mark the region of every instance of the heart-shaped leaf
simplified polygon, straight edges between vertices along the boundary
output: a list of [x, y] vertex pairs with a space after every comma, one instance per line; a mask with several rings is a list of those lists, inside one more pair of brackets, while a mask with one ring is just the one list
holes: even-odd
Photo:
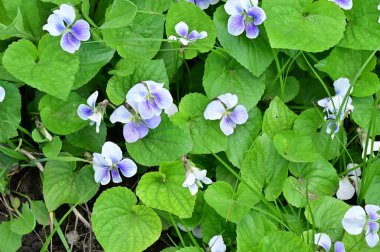
[[0, 142], [4, 142], [8, 139], [13, 137], [18, 136], [17, 129], [21, 121], [21, 97], [18, 89], [14, 85], [7, 82], [0, 81], [0, 86], [4, 88], [5, 92], [5, 96], [4, 100], [0, 104]]

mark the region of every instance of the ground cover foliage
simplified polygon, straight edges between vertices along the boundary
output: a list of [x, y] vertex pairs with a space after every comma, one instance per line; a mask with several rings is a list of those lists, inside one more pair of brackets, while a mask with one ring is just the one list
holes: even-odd
[[195, 251], [260, 251], [379, 251], [380, 187], [380, 90], [378, 54], [380, 47], [380, 4], [377, 0], [55, 0], [0, 0], [0, 252], [24, 251], [31, 237], [37, 240], [36, 251], [90, 251], [97, 249], [108, 251]]

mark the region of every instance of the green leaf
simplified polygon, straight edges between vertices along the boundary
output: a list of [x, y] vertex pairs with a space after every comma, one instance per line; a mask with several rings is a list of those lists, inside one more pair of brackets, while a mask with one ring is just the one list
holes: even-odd
[[262, 7], [266, 13], [267, 19], [264, 23], [269, 39], [270, 43], [273, 48], [291, 49], [313, 52], [319, 52], [324, 51], [337, 44], [342, 39], [346, 24], [345, 20], [345, 16], [342, 10], [334, 3], [326, 1], [300, 0], [289, 0], [286, 5], [280, 0], [265, 0]]
[[169, 5], [175, 0], [153, 0], [155, 1], [149, 0], [131, 0], [131, 2], [135, 3], [138, 8], [143, 10], [150, 11], [154, 12], [161, 13], [165, 12], [169, 7]]
[[59, 39], [46, 34], [40, 41], [37, 49], [32, 42], [23, 39], [11, 44], [5, 52], [3, 58], [3, 64], [7, 71], [20, 80], [31, 86], [58, 98], [65, 100], [67, 99], [74, 82], [75, 76], [79, 68], [79, 60], [76, 54], [73, 55], [63, 51], [59, 44]]
[[379, 91], [380, 91], [380, 81], [377, 75], [377, 74], [371, 72], [369, 73], [365, 73], [361, 75], [355, 84], [355, 87], [352, 93], [352, 96], [359, 97], [363, 97], [372, 95]]
[[[372, 119], [376, 122], [380, 122], [380, 111], [379, 109], [375, 107], [375, 102], [372, 96], [368, 96], [370, 97], [354, 98], [353, 99], [353, 105], [355, 109], [352, 113], [352, 118], [356, 124], [357, 123], [362, 129], [367, 132], [369, 128], [371, 123], [372, 113], [374, 113], [374, 118]], [[380, 127], [376, 126], [378, 127], [373, 127], [371, 128], [371, 132], [375, 135], [380, 135]], [[378, 123], [375, 124], [378, 125]]]
[[114, 54], [114, 50], [100, 43], [92, 42], [94, 43], [82, 43], [80, 49], [77, 53], [79, 58], [79, 69], [75, 76], [75, 80], [73, 85], [73, 89], [76, 89], [86, 84], [98, 73], [101, 68], [111, 60]]
[[106, 29], [102, 30], [103, 38], [106, 44], [111, 47], [116, 49], [121, 56], [132, 61], [141, 61], [153, 58], [159, 49], [161, 44], [165, 18], [161, 14], [150, 12], [137, 12], [136, 16], [131, 24], [125, 27], [110, 29]]
[[0, 225], [0, 238], [1, 236], [0, 243], [0, 251], [9, 252], [15, 252], [21, 247], [22, 243], [21, 244], [22, 239], [22, 235], [20, 235], [11, 231], [11, 222], [7, 222], [3, 221]]
[[191, 136], [193, 144], [191, 153], [196, 154], [201, 154], [216, 153], [225, 150], [227, 142], [227, 138], [222, 132], [219, 126], [219, 121], [214, 121], [206, 120], [203, 114], [209, 102], [209, 101], [204, 95], [197, 93], [192, 93], [183, 97], [179, 105], [179, 112], [171, 117], [173, 124], [179, 127]]
[[94, 173], [92, 167], [89, 165], [83, 167], [78, 171], [76, 171], [76, 162], [48, 161], [45, 166], [43, 184], [43, 193], [47, 208], [49, 212], [56, 210], [60, 206], [65, 203], [74, 204], [80, 203], [85, 203], [95, 195], [99, 187], [99, 186], [94, 180]]
[[143, 251], [156, 241], [160, 237], [161, 231], [161, 221], [157, 214], [151, 208], [144, 206], [136, 205], [137, 201], [135, 195], [129, 189], [120, 187], [114, 187], [103, 192], [99, 197], [95, 203], [91, 219], [93, 225], [93, 229], [97, 239], [105, 251], [115, 252], [122, 251]]
[[188, 218], [192, 216], [196, 197], [192, 196], [187, 188], [183, 187], [182, 184], [185, 179], [185, 171], [181, 160], [174, 162], [170, 162], [162, 163], [160, 166], [159, 172], [150, 172], [145, 174], [140, 180], [136, 190], [137, 195], [146, 206], [170, 212], [181, 218]]
[[239, 99], [239, 104], [244, 105], [249, 110], [255, 106], [259, 102], [264, 90], [265, 86], [262, 78], [257, 78], [245, 68], [233, 59], [231, 59], [220, 51], [218, 53], [214, 52], [210, 53], [206, 59], [204, 76], [203, 77], [203, 85], [206, 93], [209, 98], [214, 98], [222, 94], [229, 93], [236, 94]]
[[286, 130], [290, 130], [292, 127], [294, 122], [297, 117], [297, 115], [292, 111], [276, 96], [271, 102], [268, 109], [264, 113], [262, 129], [265, 133], [272, 137], [279, 132]]
[[272, 50], [266, 37], [262, 29], [258, 38], [252, 40], [243, 35], [237, 36], [233, 36], [228, 33], [227, 26], [229, 16], [224, 9], [221, 5], [214, 14], [214, 21], [217, 31], [218, 39], [225, 50], [233, 57], [243, 66], [256, 76], [260, 76], [271, 63], [273, 60], [273, 55]]
[[305, 210], [305, 215], [310, 224], [311, 224], [320, 232], [326, 233], [330, 236], [332, 240], [339, 240], [342, 235], [343, 231], [343, 227], [341, 222], [346, 212], [350, 207], [348, 204], [335, 198], [329, 197], [322, 197], [314, 201], [311, 201], [309, 206]]
[[[380, 191], [380, 159], [377, 159], [377, 160], [369, 165], [366, 169], [367, 171], [371, 176], [367, 177], [371, 179], [365, 180], [366, 184], [367, 183], [368, 187], [367, 192], [363, 192], [365, 193], [365, 199], [367, 204], [369, 204], [380, 205], [380, 199], [379, 195]], [[364, 187], [363, 183], [362, 185], [362, 189]]]
[[27, 37], [24, 35], [28, 35], [28, 34], [24, 29], [24, 27], [22, 15], [19, 9], [17, 11], [17, 15], [14, 19], [11, 24], [7, 25], [1, 24], [0, 22], [0, 40], [4, 40], [8, 39], [12, 37]]
[[72, 133], [77, 131], [86, 126], [88, 123], [88, 121], [81, 120], [77, 113], [77, 109], [80, 104], [86, 104], [86, 101], [76, 93], [72, 92], [68, 98], [67, 101], [63, 101], [54, 97], [47, 95], [43, 96], [39, 104], [39, 108], [41, 116], [42, 121], [46, 128], [54, 133], [63, 135]]
[[29, 203], [24, 203], [22, 207], [22, 213], [18, 218], [11, 222], [11, 228], [12, 232], [22, 235], [27, 234], [33, 231], [35, 227], [36, 223], [35, 217], [29, 207]]
[[214, 25], [212, 21], [208, 15], [197, 6], [193, 4], [186, 1], [181, 1], [176, 3], [171, 4], [166, 17], [166, 34], [168, 38], [172, 35], [179, 37], [175, 30], [175, 26], [181, 21], [186, 23], [189, 28], [189, 33], [193, 30], [197, 30], [198, 32], [205, 31], [207, 32], [207, 37], [203, 39], [200, 39], [193, 43], [189, 43], [189, 45], [184, 48], [184, 58], [189, 59], [196, 57], [198, 51], [202, 53], [207, 52], [212, 49], [215, 43], [216, 34], [216, 30]]
[[58, 5], [65, 4], [72, 4], [70, 5], [74, 6], [82, 2], [82, 0], [40, 0], [43, 2], [50, 2]]
[[125, 77], [130, 75], [133, 74], [136, 63], [123, 58], [119, 60], [114, 68], [115, 69], [110, 70], [109, 73], [110, 74], [115, 75], [115, 74], [121, 77]]
[[265, 197], [269, 200], [273, 201], [281, 194], [283, 186], [288, 174], [288, 161], [282, 157], [277, 151], [270, 137], [264, 133], [256, 139], [254, 148], [247, 154], [245, 159], [241, 168], [241, 177], [249, 184], [258, 186], [260, 188], [264, 188]]
[[21, 96], [18, 89], [13, 85], [7, 82], [0, 81], [0, 86], [4, 88], [5, 92], [5, 96], [4, 100], [0, 104], [0, 119], [1, 117], [0, 124], [0, 143], [4, 142], [8, 139], [14, 137], [18, 135], [17, 129], [21, 121]]
[[139, 62], [134, 66], [134, 70], [132, 74], [125, 77], [117, 75], [112, 76], [108, 82], [106, 91], [109, 98], [114, 104], [119, 105], [125, 101], [127, 92], [136, 84], [142, 81], [151, 80], [160, 83], [164, 83], [164, 88], [169, 88], [169, 82], [167, 74], [163, 60], [146, 60], [148, 61]]
[[292, 162], [314, 162], [317, 158], [317, 151], [312, 139], [309, 135], [305, 135], [292, 131], [284, 131], [275, 135], [273, 139], [274, 145], [279, 153], [286, 159]]
[[258, 250], [256, 251], [263, 252], [273, 251], [290, 252], [299, 252], [310, 251], [309, 247], [301, 238], [290, 232], [283, 231], [279, 231], [268, 235], [261, 240], [260, 246]]
[[350, 48], [357, 50], [374, 50], [378, 49], [380, 42], [380, 27], [378, 21], [379, 16], [379, 12], [377, 7], [379, 3], [377, 0], [355, 0], [353, 7], [347, 14], [348, 18], [348, 22], [346, 30], [343, 38], [338, 46]]
[[251, 211], [250, 213], [245, 216], [245, 218], [240, 221], [237, 225], [236, 234], [237, 232], [237, 252], [256, 251], [258, 246], [263, 238], [268, 235], [278, 230], [276, 224], [269, 220], [267, 216], [261, 213]]
[[78, 131], [68, 135], [66, 135], [66, 140], [67, 138], [68, 142], [77, 147], [93, 152], [100, 152], [102, 147], [102, 146], [106, 140], [107, 133], [107, 129], [105, 125], [101, 123], [99, 133], [96, 133], [96, 128], [93, 126], [88, 126]]
[[234, 133], [227, 138], [227, 147], [226, 154], [229, 160], [234, 166], [239, 167], [241, 166], [247, 154], [248, 153], [261, 129], [262, 121], [262, 117], [261, 112], [258, 108], [253, 108], [248, 112], [249, 119], [245, 124], [237, 126]]
[[327, 161], [321, 157], [318, 157], [317, 161], [313, 163], [303, 164], [294, 164], [289, 167], [292, 172], [297, 178], [289, 176], [286, 181], [283, 190], [284, 195], [289, 204], [298, 207], [303, 207], [307, 205], [307, 197], [311, 200], [315, 200], [322, 196], [330, 196], [334, 195], [338, 188], [338, 176], [334, 167]]
[[60, 153], [62, 146], [62, 142], [58, 136], [54, 136], [52, 140], [52, 141], [49, 142], [45, 144], [42, 148], [42, 150], [45, 156], [49, 158], [52, 157], [56, 157]]
[[137, 8], [136, 5], [131, 2], [127, 0], [114, 0], [111, 6], [109, 6], [106, 12], [105, 17], [105, 21], [101, 27], [99, 27], [103, 29], [114, 28], [120, 28], [125, 26], [131, 23], [135, 17], [137, 12]]
[[45, 203], [42, 201], [37, 201], [31, 200], [30, 202], [31, 210], [36, 219], [37, 223], [45, 226], [50, 224], [50, 221], [49, 214], [46, 207]]
[[240, 221], [259, 200], [259, 199], [241, 183], [239, 187], [235, 193], [231, 185], [226, 182], [222, 181], [218, 181], [209, 186], [205, 193], [205, 200], [216, 212], [227, 220], [236, 223]]
[[155, 166], [166, 161], [174, 161], [179, 159], [183, 155], [184, 155], [190, 151], [192, 147], [192, 142], [190, 136], [184, 132], [178, 127], [174, 125], [164, 116], [162, 116], [162, 123], [155, 129], [150, 130], [147, 136], [134, 143], [126, 143], [127, 148], [129, 153], [134, 160], [139, 163], [146, 166]]
[[265, 74], [266, 84], [264, 96], [264, 100], [268, 99], [271, 100], [275, 97], [277, 96], [286, 103], [294, 99], [299, 92], [300, 88], [299, 82], [296, 78], [292, 76], [288, 76], [285, 80], [284, 89], [284, 95], [282, 95], [281, 86], [280, 81], [272, 81], [276, 78], [275, 72], [266, 70]]

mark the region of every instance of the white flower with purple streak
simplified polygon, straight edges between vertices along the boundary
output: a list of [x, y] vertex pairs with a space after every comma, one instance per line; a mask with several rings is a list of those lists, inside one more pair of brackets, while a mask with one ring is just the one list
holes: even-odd
[[216, 97], [218, 98], [207, 105], [205, 112], [204, 110], [204, 115], [205, 119], [210, 120], [220, 120], [220, 127], [222, 131], [226, 136], [230, 135], [234, 132], [235, 126], [243, 124], [248, 120], [248, 114], [246, 108], [242, 105], [237, 105], [238, 101], [238, 97], [233, 94], [227, 93]]
[[62, 36], [60, 43], [63, 50], [70, 53], [73, 53], [79, 49], [81, 41], [88, 41], [91, 35], [90, 32], [90, 26], [86, 21], [81, 19], [77, 21], [72, 25], [74, 23], [76, 16], [74, 8], [71, 6], [66, 4], [62, 4], [59, 9], [54, 11], [48, 18], [47, 24], [43, 25], [43, 30], [47, 31], [53, 36]]
[[124, 176], [128, 178], [134, 176], [137, 171], [137, 167], [135, 163], [131, 159], [125, 158], [123, 160], [123, 155], [121, 150], [119, 146], [111, 142], [107, 142], [103, 145], [101, 154], [97, 153], [93, 153], [93, 168], [95, 172], [94, 178], [96, 182], [106, 186], [110, 181], [112, 175], [112, 181], [115, 183], [119, 183], [123, 181], [120, 175], [119, 170]]
[[179, 41], [183, 46], [187, 46], [189, 43], [193, 43], [200, 39], [205, 39], [208, 35], [206, 31], [199, 32], [195, 30], [192, 30], [189, 34], [189, 28], [187, 24], [182, 21], [175, 25], [175, 30], [179, 37], [173, 35], [169, 36], [168, 40], [175, 41]]
[[332, 2], [333, 2], [339, 6], [341, 8], [345, 10], [350, 10], [352, 8], [353, 4], [352, 0], [328, 0]]
[[128, 92], [126, 96], [126, 102], [130, 105], [140, 114], [141, 118], [145, 120], [153, 118], [161, 115], [162, 110], [169, 109], [173, 103], [173, 99], [169, 91], [164, 88], [164, 83], [157, 83], [153, 81], [142, 81], [131, 88]]
[[241, 35], [246, 30], [246, 36], [250, 39], [256, 38], [259, 34], [259, 30], [258, 26], [262, 24], [266, 19], [266, 15], [263, 9], [258, 6], [258, 0], [228, 0], [224, 6], [225, 10], [230, 16], [228, 22], [228, 32], [232, 35], [237, 36]]
[[135, 142], [144, 137], [148, 134], [149, 130], [158, 127], [161, 121], [161, 116], [154, 116], [149, 119], [142, 119], [138, 113], [136, 108], [132, 106], [128, 109], [123, 105], [121, 105], [111, 114], [110, 119], [111, 123], [121, 122], [125, 124], [123, 128], [123, 135], [126, 142], [131, 143]]
[[187, 1], [197, 5], [199, 8], [203, 10], [208, 8], [210, 5], [214, 5], [218, 3], [221, 0], [187, 0]]
[[78, 108], [77, 112], [79, 116], [82, 120], [91, 120], [90, 124], [91, 126], [95, 124], [96, 124], [96, 132], [99, 133], [99, 130], [100, 124], [102, 120], [104, 110], [100, 106], [96, 107], [96, 103], [98, 96], [98, 91], [95, 91], [87, 100], [88, 105], [84, 104], [80, 104]]
[[0, 102], [2, 102], [5, 98], [5, 89], [4, 88], [0, 86]]

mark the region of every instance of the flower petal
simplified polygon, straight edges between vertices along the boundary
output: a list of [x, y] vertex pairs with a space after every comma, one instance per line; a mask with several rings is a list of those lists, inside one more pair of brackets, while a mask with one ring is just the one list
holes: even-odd
[[350, 181], [347, 177], [343, 177], [343, 178], [339, 180], [339, 187], [337, 192], [336, 193], [336, 197], [341, 200], [347, 200], [351, 199], [354, 195], [355, 193], [355, 189], [353, 185], [352, 185]]
[[80, 48], [80, 41], [69, 32], [66, 32], [62, 37], [60, 43], [61, 46], [63, 50], [70, 53], [74, 53], [76, 51]]
[[247, 11], [247, 15], [253, 18], [253, 24], [257, 26], [258, 25], [262, 24], [266, 19], [266, 15], [263, 9], [259, 7], [252, 7]]
[[331, 240], [329, 236], [327, 234], [323, 233], [316, 233], [314, 236], [314, 244], [318, 245], [319, 246], [324, 248], [326, 250], [324, 251], [329, 251], [331, 247]]
[[78, 20], [71, 29], [71, 32], [78, 40], [83, 41], [87, 41], [91, 37], [90, 28], [89, 24], [84, 20], [80, 19], [82, 20]]
[[352, 0], [328, 0], [334, 2], [343, 9], [345, 10], [349, 10], [351, 9], [353, 5]]
[[210, 248], [211, 252], [225, 252], [226, 250], [226, 245], [224, 243], [222, 235], [214, 235], [210, 240], [208, 244]]
[[99, 133], [99, 129], [102, 119], [102, 114], [99, 112], [95, 112], [97, 113], [94, 113], [87, 118], [89, 119], [93, 122], [91, 123], [95, 123], [96, 125], [96, 132]]
[[208, 177], [204, 177], [201, 181], [205, 184], [212, 184], [212, 180], [209, 178]]
[[199, 33], [198, 32], [197, 39], [203, 39], [207, 37], [208, 35], [209, 34], [205, 31], [203, 31]]
[[199, 8], [203, 10], [208, 8], [210, 4], [209, 1], [210, 0], [196, 0], [196, 4]]
[[143, 138], [144, 137], [148, 134], [149, 130], [149, 128], [145, 125], [143, 121], [138, 121], [140, 122], [136, 122], [134, 127], [137, 131], [139, 135], [139, 138]]
[[126, 96], [126, 100], [128, 104], [139, 103], [140, 103], [146, 100], [146, 98], [149, 93], [147, 88], [144, 84], [140, 83], [134, 85], [128, 92]]
[[226, 105], [227, 109], [230, 109], [236, 106], [238, 102], [238, 98], [235, 94], [227, 93], [216, 97]]
[[99, 167], [98, 166], [98, 170], [97, 168], [96, 170], [94, 165], [94, 170], [95, 170], [94, 175], [94, 179], [96, 183], [98, 183], [102, 181], [107, 175], [107, 173], [109, 173], [108, 169], [107, 168]]
[[377, 232], [379, 228], [379, 224], [375, 222], [369, 222], [368, 225], [368, 227], [366, 231], [366, 241], [368, 245], [368, 246], [372, 248], [376, 246], [379, 241], [379, 236]]
[[[347, 94], [350, 88], [350, 83], [349, 79], [345, 78], [339, 78], [339, 79], [335, 81], [333, 85], [334, 85], [334, 90], [335, 88], [336, 95], [343, 97]], [[352, 93], [352, 88], [351, 91], [350, 93]]]
[[370, 205], [370, 204], [365, 206], [365, 209], [367, 213], [368, 214], [371, 221], [376, 221], [380, 219], [380, 216], [378, 212], [380, 211], [380, 207], [376, 205]]
[[237, 15], [242, 16], [244, 10], [240, 2], [240, 0], [228, 0], [224, 6], [224, 8], [227, 14], [232, 15]]
[[130, 123], [126, 123], [123, 128], [123, 135], [126, 142], [131, 143], [135, 142], [140, 138], [139, 135], [138, 131], [135, 128], [135, 123], [133, 122], [128, 122]]
[[254, 22], [247, 22], [245, 23], [246, 29], [246, 34], [247, 38], [252, 39], [257, 38], [259, 34], [259, 30], [257, 26], [252, 23]]
[[175, 25], [175, 29], [176, 33], [182, 37], [186, 37], [188, 36], [188, 32], [189, 28], [187, 24], [184, 22], [182, 21], [180, 22]]
[[343, 243], [339, 241], [337, 241], [336, 243], [335, 241], [334, 248], [334, 252], [346, 252], [345, 247]]
[[154, 96], [156, 104], [157, 104], [159, 108], [163, 109], [167, 109], [168, 108], [173, 104], [173, 100], [172, 96], [168, 90], [164, 88], [162, 88], [158, 90], [153, 92], [152, 95]]
[[138, 104], [138, 111], [140, 115], [143, 119], [148, 119], [152, 118], [155, 114], [155, 110], [152, 103], [151, 104], [147, 98], [146, 100]]
[[218, 120], [222, 118], [223, 113], [225, 113], [226, 109], [223, 105], [221, 101], [217, 100], [215, 100], [208, 104], [204, 112], [204, 118], [208, 120]]
[[232, 15], [234, 16], [230, 16], [228, 20], [228, 33], [234, 36], [238, 36], [243, 33], [243, 32], [245, 28], [244, 23], [244, 16], [242, 15]]
[[191, 172], [186, 172], [186, 176], [185, 180], [182, 185], [184, 187], [190, 186], [194, 184], [196, 179], [194, 174]]
[[330, 98], [326, 98], [319, 100], [317, 103], [318, 105], [324, 108], [325, 108], [327, 107], [329, 102], [330, 102]]
[[364, 209], [362, 207], [358, 206], [353, 206], [346, 212], [342, 220], [342, 223], [343, 227], [347, 232], [348, 233], [352, 235], [357, 235], [361, 233], [366, 223], [366, 213]]
[[220, 123], [220, 127], [223, 133], [227, 136], [231, 135], [234, 131], [234, 129], [236, 126], [236, 125], [229, 116], [225, 116], [221, 119]]
[[117, 122], [126, 123], [130, 122], [133, 118], [133, 115], [126, 109], [124, 105], [121, 105], [112, 113], [109, 119], [110, 119], [111, 123], [113, 123], [113, 124]]
[[74, 21], [76, 16], [75, 11], [75, 9], [70, 5], [66, 4], [62, 4], [58, 10], [53, 11], [53, 13], [57, 14], [62, 19], [66, 22], [67, 26], [70, 26]]
[[78, 116], [83, 120], [88, 120], [90, 116], [94, 114], [94, 113], [93, 109], [88, 106], [84, 104], [80, 104], [77, 110]]
[[163, 111], [168, 115], [169, 118], [174, 115], [174, 114], [178, 112], [178, 108], [173, 102], [172, 105], [168, 108]]
[[190, 191], [190, 192], [193, 196], [196, 195], [197, 191], [198, 193], [198, 187], [195, 183], [189, 186], [188, 187]]
[[115, 164], [119, 162], [123, 157], [122, 151], [119, 146], [112, 142], [108, 142], [110, 141], [103, 143], [102, 152], [102, 154], [106, 160], [107, 162], [111, 162], [111, 164]]
[[144, 120], [147, 127], [151, 129], [153, 129], [159, 126], [159, 125], [161, 121], [161, 117], [159, 116], [155, 116], [149, 119]]
[[[347, 170], [351, 170], [353, 171], [351, 171], [347, 174], [351, 176], [355, 176], [357, 177], [361, 176], [361, 170], [358, 164], [354, 163], [349, 163], [346, 168]], [[352, 169], [356, 168], [355, 170], [352, 170]]]
[[95, 91], [87, 100], [87, 104], [92, 108], [94, 109], [95, 107], [98, 96], [98, 91]]
[[242, 105], [237, 105], [234, 110], [229, 116], [236, 124], [244, 124], [248, 119], [248, 114], [246, 108]]
[[63, 31], [64, 31], [65, 27], [64, 23], [62, 19], [59, 15], [55, 14], [52, 14], [48, 17], [47, 24], [44, 25], [42, 29], [48, 31], [50, 35], [54, 36], [58, 36], [62, 35]]
[[100, 169], [107, 168], [107, 171], [109, 167], [108, 167], [109, 165], [104, 158], [103, 155], [102, 155], [98, 153], [94, 153], [93, 156], [93, 160], [94, 170]]
[[126, 158], [126, 159], [121, 160], [117, 165], [123, 175], [128, 178], [134, 176], [137, 172], [137, 165], [130, 159]]
[[119, 170], [117, 169], [113, 169], [112, 171], [111, 169], [112, 181], [115, 183], [121, 183], [122, 181], [122, 179], [119, 173]]
[[[5, 89], [4, 88], [0, 86], [0, 102], [2, 102], [5, 98]], [[178, 113], [178, 108], [177, 111]]]

